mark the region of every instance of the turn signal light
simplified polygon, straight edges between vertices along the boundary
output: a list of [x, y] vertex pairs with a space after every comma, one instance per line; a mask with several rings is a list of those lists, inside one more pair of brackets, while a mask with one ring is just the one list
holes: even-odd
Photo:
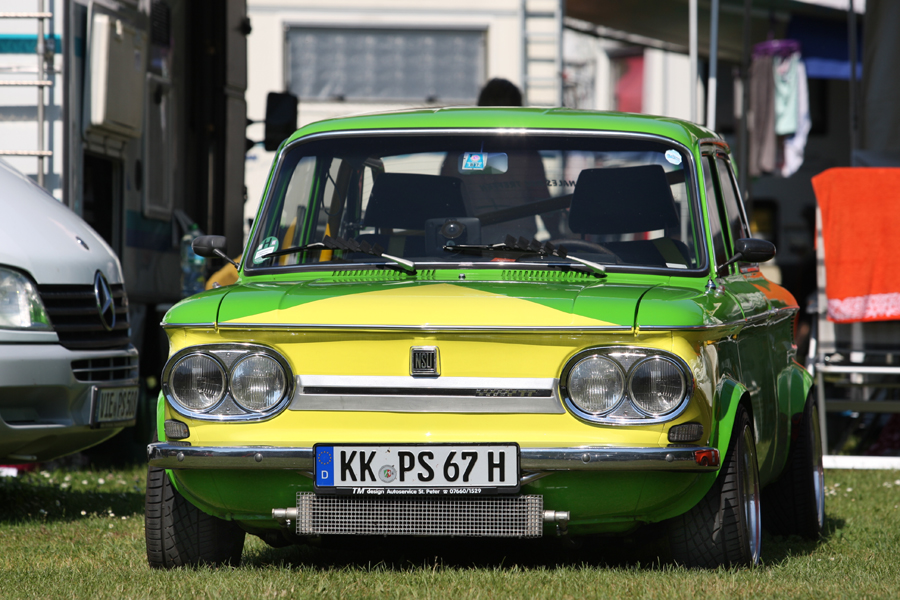
[[175, 420], [166, 420], [164, 424], [164, 429], [167, 440], [180, 440], [190, 436], [189, 428], [185, 423]]
[[676, 425], [671, 427], [668, 433], [668, 441], [671, 443], [686, 443], [698, 441], [703, 437], [703, 425], [700, 423], [693, 422]]
[[718, 449], [705, 449], [703, 450], [698, 450], [694, 452], [695, 460], [698, 465], [706, 467], [719, 467], [720, 462]]

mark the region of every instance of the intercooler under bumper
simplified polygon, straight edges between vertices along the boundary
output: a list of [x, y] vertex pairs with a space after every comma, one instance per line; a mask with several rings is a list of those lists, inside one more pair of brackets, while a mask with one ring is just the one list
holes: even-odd
[[297, 509], [275, 509], [272, 516], [289, 526], [294, 521], [296, 535], [417, 535], [475, 537], [531, 538], [541, 537], [543, 521], [567, 521], [569, 514], [543, 510], [543, 496], [530, 495], [457, 499], [358, 498], [350, 496], [323, 496], [302, 492], [297, 494]]

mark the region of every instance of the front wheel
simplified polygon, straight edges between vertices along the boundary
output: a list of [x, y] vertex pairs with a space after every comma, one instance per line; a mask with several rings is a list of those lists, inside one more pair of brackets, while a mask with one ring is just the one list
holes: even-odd
[[148, 563], [152, 568], [169, 569], [180, 566], [219, 565], [239, 565], [246, 533], [234, 523], [206, 514], [186, 500], [174, 487], [164, 469], [149, 467], [145, 503], [145, 533]]
[[818, 407], [814, 396], [811, 392], [799, 421], [794, 424], [796, 436], [791, 445], [784, 470], [777, 480], [765, 490], [766, 527], [774, 533], [782, 535], [797, 535], [809, 539], [818, 539], [824, 524], [824, 506], [825, 500], [823, 458]]
[[760, 492], [757, 457], [751, 420], [746, 408], [739, 406], [731, 439], [722, 467], [714, 484], [700, 502], [686, 513], [667, 521], [671, 554], [678, 564], [695, 568], [715, 568], [719, 566], [750, 566], [759, 563], [761, 541]]

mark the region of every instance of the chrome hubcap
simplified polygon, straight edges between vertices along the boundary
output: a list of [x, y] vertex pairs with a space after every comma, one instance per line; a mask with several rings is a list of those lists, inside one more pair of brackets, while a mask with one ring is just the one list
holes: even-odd
[[744, 451], [742, 455], [742, 484], [744, 521], [751, 557], [751, 564], [757, 564], [759, 560], [761, 543], [760, 488], [756, 452], [751, 428], [748, 424], [742, 432]]

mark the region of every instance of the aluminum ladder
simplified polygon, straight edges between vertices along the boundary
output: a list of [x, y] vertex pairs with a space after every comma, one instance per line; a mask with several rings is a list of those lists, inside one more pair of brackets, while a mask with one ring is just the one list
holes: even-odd
[[521, 80], [524, 106], [561, 106], [563, 101], [563, 82], [562, 78], [563, 64], [562, 34], [563, 30], [564, 0], [521, 0], [522, 53], [521, 62]]
[[37, 103], [37, 150], [0, 150], [0, 156], [34, 156], [38, 159], [37, 182], [40, 186], [44, 187], [45, 165], [45, 158], [52, 156], [52, 151], [44, 150], [44, 137], [45, 107], [46, 103], [45, 90], [51, 86], [52, 82], [46, 78], [46, 63], [51, 62], [54, 50], [52, 43], [48, 52], [45, 41], [45, 21], [53, 17], [53, 12], [44, 10], [46, 0], [38, 0], [38, 12], [0, 12], [0, 19], [35, 19], [37, 23], [37, 32], [36, 53], [38, 61], [37, 80], [0, 80], [0, 86], [26, 87], [31, 86], [37, 87], [38, 94]]

